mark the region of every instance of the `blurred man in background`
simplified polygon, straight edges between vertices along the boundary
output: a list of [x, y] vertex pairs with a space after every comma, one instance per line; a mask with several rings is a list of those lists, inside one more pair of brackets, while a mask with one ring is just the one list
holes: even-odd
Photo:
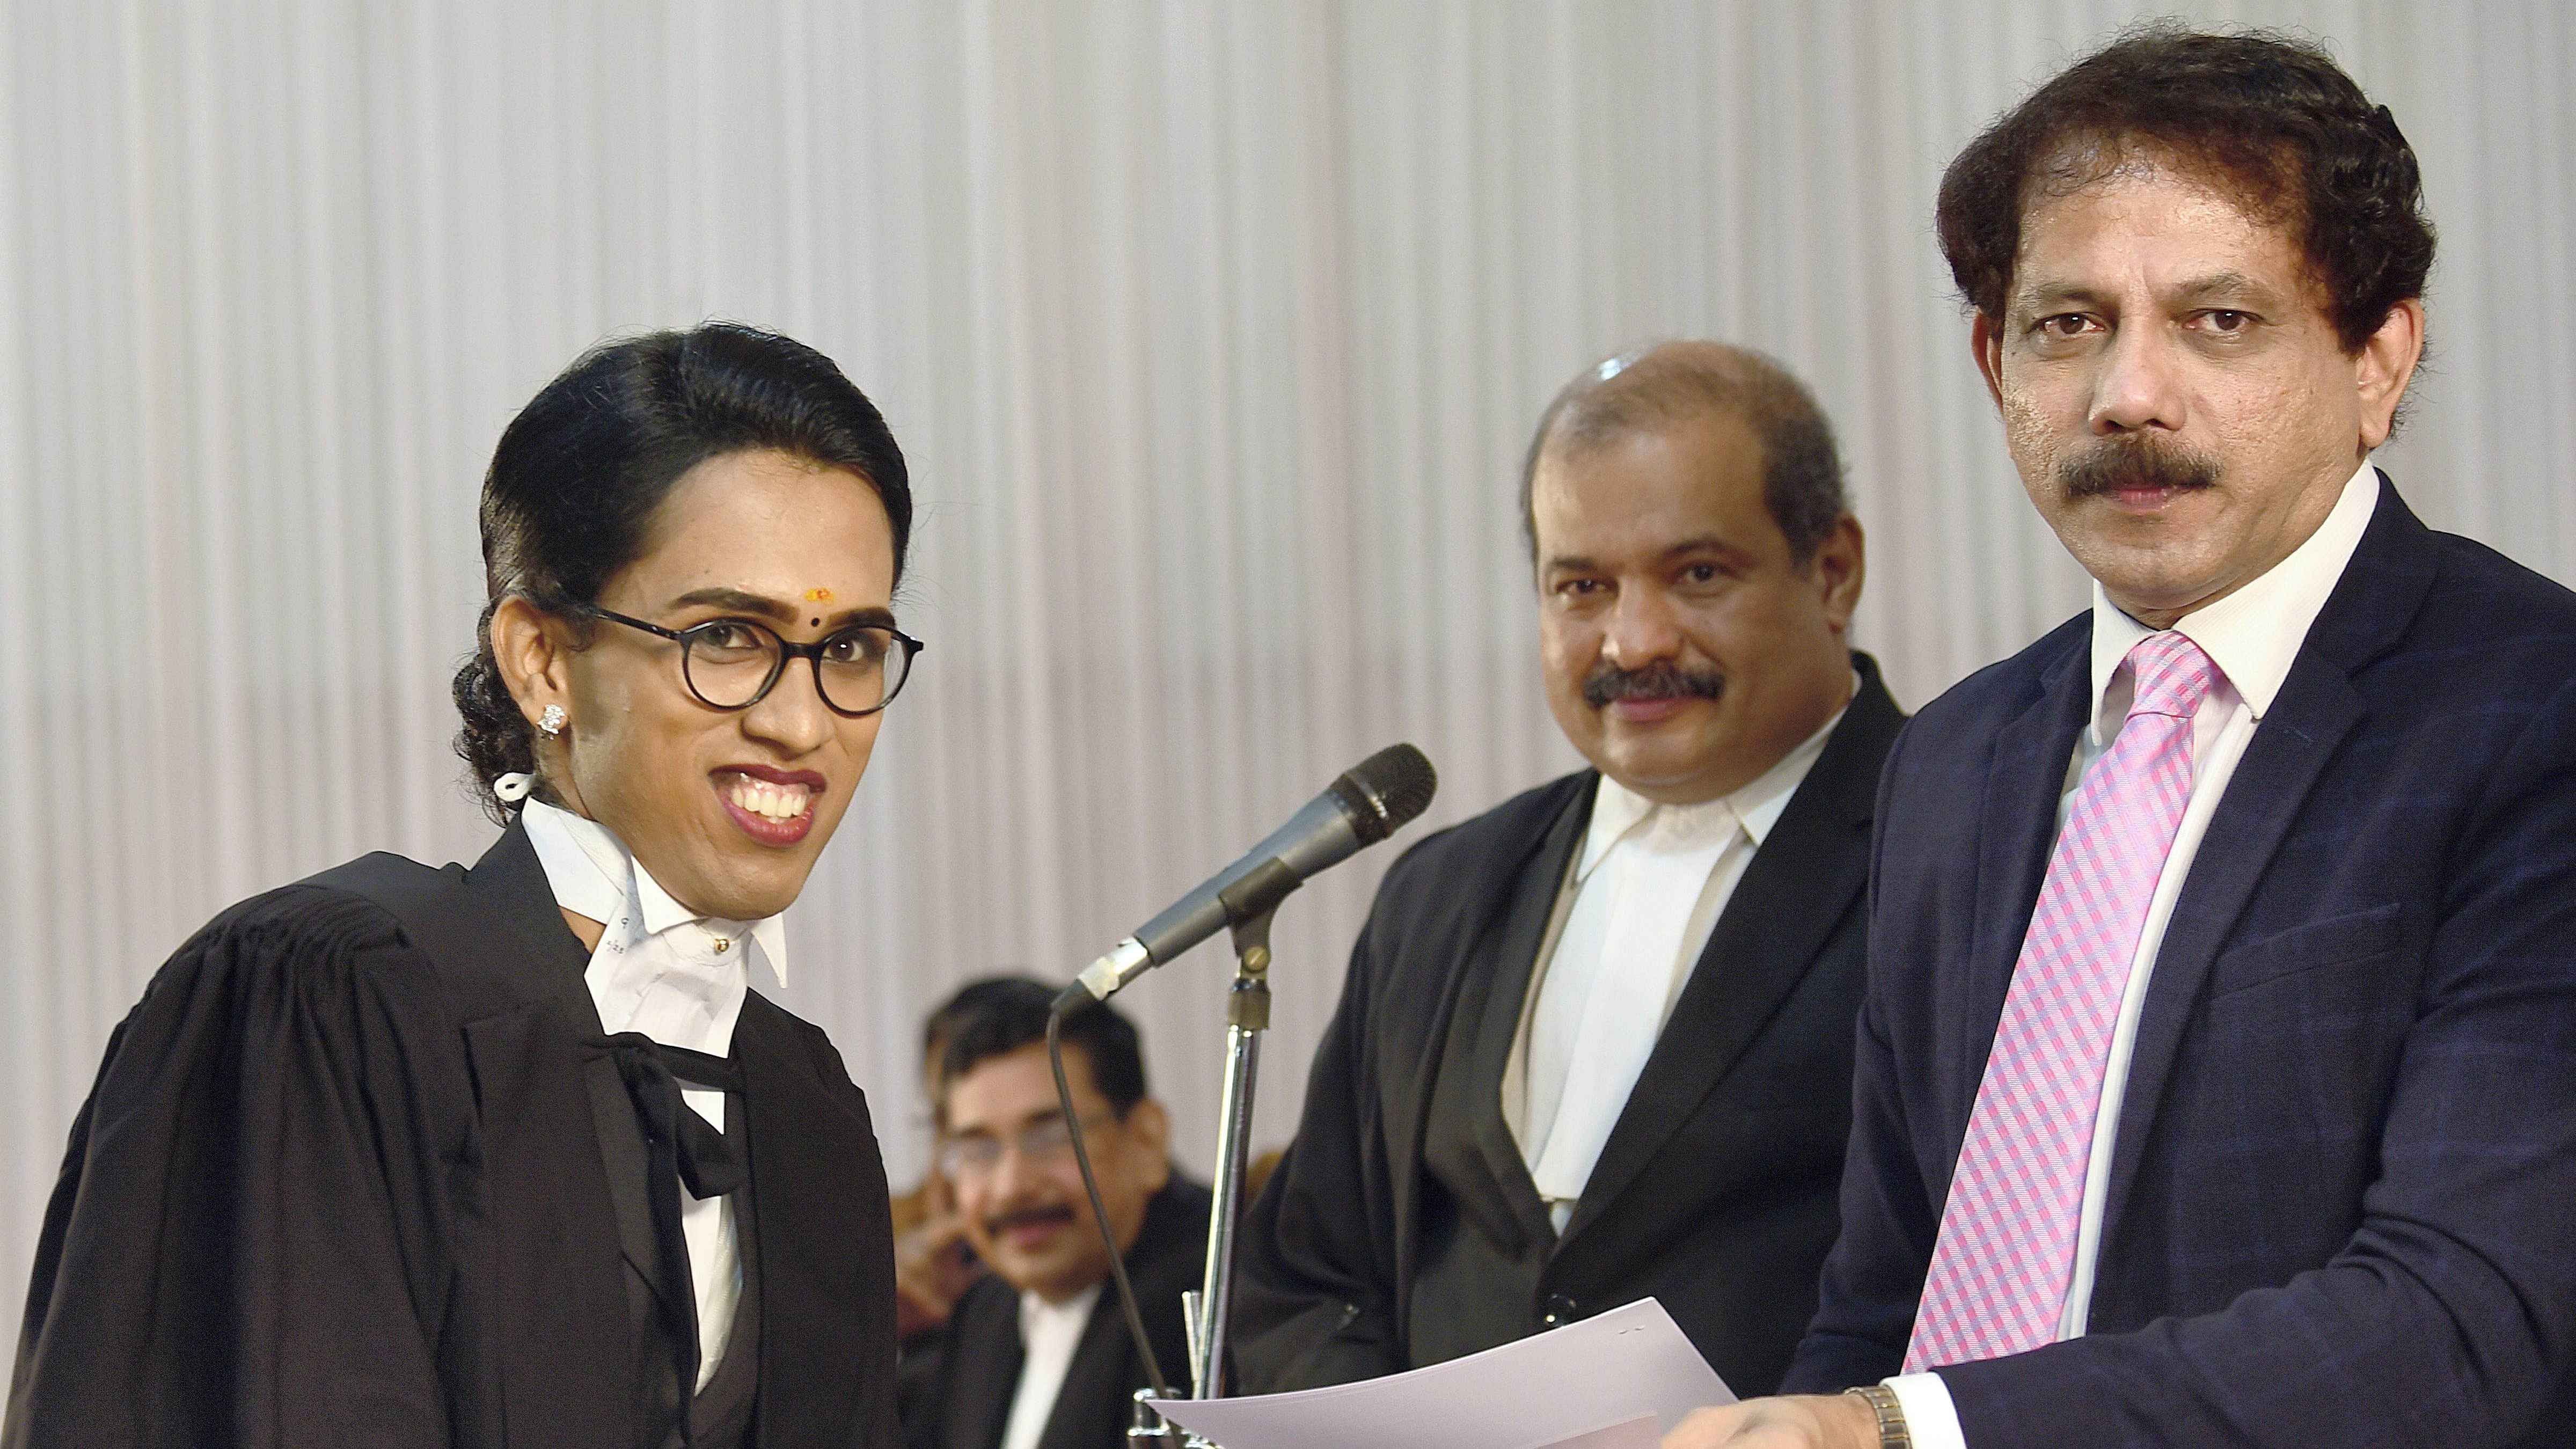
[[[922, 1336], [944, 1327], [955, 1302], [982, 1271], [965, 1238], [965, 1220], [956, 1210], [953, 1192], [934, 1155], [933, 1161], [914, 1190], [891, 1199], [891, 1213], [896, 1235], [895, 1249], [898, 1326], [908, 1360], [923, 1350]], [[921, 1042], [922, 1099], [933, 1106], [939, 1101], [939, 1066], [956, 1027], [990, 1001], [1006, 997], [1026, 982], [1022, 978], [995, 976], [970, 981], [933, 1009], [922, 1025]]]
[[1816, 1269], [1833, 1238], [1865, 944], [1862, 899], [1875, 781], [1901, 717], [1870, 660], [1847, 646], [1865, 561], [1829, 426], [1807, 390], [1766, 357], [1734, 347], [1685, 341], [1589, 368], [1560, 392], [1535, 431], [1522, 482], [1549, 702], [1564, 733], [1592, 764], [1412, 848], [1386, 875], [1314, 1066], [1299, 1134], [1244, 1230], [1234, 1347], [1248, 1391], [1360, 1380], [1453, 1358], [1653, 1294], [1729, 1381], [1750, 1392], [1777, 1385], [1814, 1303]]
[[[993, 983], [950, 1028], [936, 1086], [940, 1170], [953, 1192], [965, 1239], [988, 1272], [961, 1293], [904, 1406], [909, 1449], [1119, 1449], [1132, 1416], [1132, 1393], [1151, 1379], [1130, 1338], [1111, 1276], [1110, 1254], [1084, 1188], [1048, 1061], [1045, 1037], [1055, 989], [1027, 979]], [[1106, 1212], [1108, 1234], [1120, 1247], [1160, 1369], [1186, 1391], [1189, 1358], [1179, 1296], [1200, 1282], [1210, 1198], [1207, 1188], [1175, 1176], [1167, 1154], [1169, 1119], [1149, 1094], [1137, 1032], [1114, 1008], [1096, 1004], [1065, 1018], [1061, 1032], [1065, 1071]]]

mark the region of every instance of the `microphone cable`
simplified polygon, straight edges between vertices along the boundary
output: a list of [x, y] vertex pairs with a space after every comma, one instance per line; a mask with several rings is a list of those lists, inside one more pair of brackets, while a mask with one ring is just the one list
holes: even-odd
[[[1137, 1299], [1106, 1211], [1086, 1145], [1082, 1121], [1076, 1110], [1062, 1058], [1060, 1030], [1070, 1003], [1060, 998], [1049, 1013], [1046, 1045], [1060, 1109], [1067, 1124], [1074, 1155], [1094, 1215], [1095, 1225], [1107, 1249], [1111, 1272], [1127, 1327], [1157, 1398], [1174, 1398], [1144, 1326]], [[1078, 999], [1077, 1005], [1092, 1005], [1088, 999]]]

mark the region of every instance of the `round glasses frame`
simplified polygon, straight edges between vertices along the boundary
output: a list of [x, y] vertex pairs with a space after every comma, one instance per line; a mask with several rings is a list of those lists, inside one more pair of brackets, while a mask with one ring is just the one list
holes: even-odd
[[[682, 681], [693, 697], [710, 708], [731, 712], [748, 709], [760, 703], [776, 687], [791, 660], [803, 657], [813, 670], [818, 698], [835, 713], [847, 718], [859, 718], [880, 712], [892, 702], [907, 682], [915, 657], [926, 647], [922, 641], [888, 625], [860, 625], [840, 630], [823, 640], [804, 644], [790, 642], [767, 625], [737, 618], [720, 618], [676, 630], [594, 605], [581, 605], [575, 611], [680, 643]], [[689, 665], [697, 643], [719, 628], [755, 630], [776, 645], [768, 675], [750, 697], [738, 703], [725, 703], [709, 698], [699, 686]], [[859, 631], [882, 633], [890, 637], [889, 665], [894, 669], [892, 682], [875, 706], [849, 710], [833, 700], [822, 674], [824, 651], [835, 641]]]

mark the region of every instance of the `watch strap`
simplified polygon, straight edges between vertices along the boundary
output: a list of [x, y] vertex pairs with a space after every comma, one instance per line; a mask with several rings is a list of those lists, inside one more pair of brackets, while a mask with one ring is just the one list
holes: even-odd
[[1900, 1401], [1894, 1390], [1882, 1383], [1847, 1388], [1844, 1393], [1859, 1398], [1872, 1410], [1877, 1425], [1879, 1449], [1914, 1449]]

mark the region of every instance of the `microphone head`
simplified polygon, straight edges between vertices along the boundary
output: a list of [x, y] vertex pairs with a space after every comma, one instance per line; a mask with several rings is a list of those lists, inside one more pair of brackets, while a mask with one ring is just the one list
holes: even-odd
[[1361, 846], [1375, 843], [1426, 811], [1436, 792], [1436, 772], [1427, 757], [1410, 743], [1400, 743], [1378, 751], [1340, 777], [1331, 785], [1332, 792], [1347, 807]]

